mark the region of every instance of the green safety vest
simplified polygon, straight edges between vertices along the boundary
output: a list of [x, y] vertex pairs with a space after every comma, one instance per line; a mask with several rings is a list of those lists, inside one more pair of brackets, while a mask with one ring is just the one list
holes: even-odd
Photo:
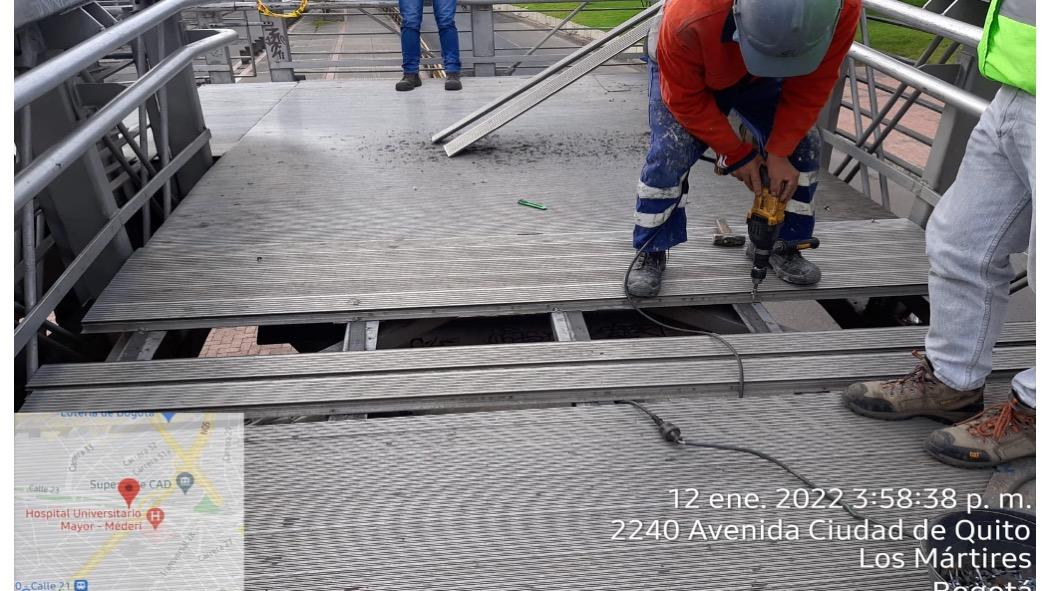
[[985, 77], [1020, 89], [1035, 96], [1036, 88], [1036, 0], [991, 0], [984, 27], [983, 35], [977, 50], [979, 70]]

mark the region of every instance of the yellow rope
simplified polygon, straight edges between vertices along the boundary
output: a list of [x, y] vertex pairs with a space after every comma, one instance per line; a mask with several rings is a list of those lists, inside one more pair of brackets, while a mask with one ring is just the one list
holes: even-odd
[[301, 0], [297, 8], [293, 11], [289, 13], [280, 13], [274, 12], [261, 0], [257, 0], [257, 11], [264, 16], [279, 18], [286, 18], [288, 19], [301, 17], [307, 8], [309, 0]]

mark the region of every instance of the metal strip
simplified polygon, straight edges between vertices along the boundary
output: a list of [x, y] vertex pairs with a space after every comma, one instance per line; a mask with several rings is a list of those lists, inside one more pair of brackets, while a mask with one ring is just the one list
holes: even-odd
[[[604, 363], [559, 364], [537, 371], [535, 366], [307, 377], [294, 379], [260, 380], [256, 379], [186, 384], [177, 383], [84, 388], [34, 389], [21, 411], [115, 411], [212, 408], [252, 414], [257, 407], [273, 410], [285, 406], [299, 412], [306, 408], [319, 414], [350, 412], [375, 412], [389, 404], [422, 410], [450, 406], [492, 406], [621, 399], [647, 395], [728, 395], [737, 381], [737, 363], [730, 357], [714, 357]], [[898, 351], [836, 355], [803, 355], [783, 354], [745, 358], [745, 371], [751, 393], [758, 385], [763, 393], [774, 390], [784, 393], [831, 390], [859, 380], [899, 377], [914, 368], [915, 359]], [[1035, 346], [997, 348], [992, 355], [997, 379], [1035, 364]]]
[[507, 95], [502, 96], [433, 135], [430, 141], [437, 143], [478, 120], [517, 97], [535, 87], [571, 63], [595, 51], [598, 47], [638, 24], [647, 21], [658, 13], [663, 4], [661, 0], [630, 18], [624, 22], [610, 30], [605, 37], [593, 41], [571, 54], [561, 59], [542, 71], [530, 77], [519, 87]]
[[[170, 359], [140, 363], [51, 364], [43, 366], [29, 384], [33, 388], [101, 385], [127, 383], [202, 382], [242, 379], [288, 378], [343, 374], [560, 364], [696, 357], [724, 357], [728, 353], [720, 343], [706, 337], [685, 336], [677, 337], [550, 343], [535, 343], [376, 351], [368, 356], [328, 354], [312, 354], [266, 357]], [[871, 349], [906, 351], [922, 347], [927, 328], [918, 326], [800, 333], [736, 334], [724, 336], [746, 356], [775, 355], [781, 353], [816, 355], [867, 351]], [[1035, 322], [1006, 323], [998, 342], [1001, 347], [1035, 344]]]
[[[550, 79], [529, 87], [528, 91], [523, 93], [520, 89], [514, 91], [507, 96], [492, 103], [500, 107], [491, 109], [487, 116], [479, 121], [472, 127], [446, 144], [444, 148], [448, 156], [454, 156], [482, 138], [510, 122], [519, 116], [552, 96], [634, 44], [646, 38], [652, 20], [656, 16], [651, 16], [625, 32], [615, 34], [611, 31], [603, 40], [609, 40], [599, 49], [591, 51], [591, 44], [568, 57], [579, 56], [578, 60], [566, 69], [550, 76]], [[663, 3], [658, 2], [639, 14], [656, 14]], [[552, 66], [543, 72], [554, 71], [556, 66]], [[453, 128], [463, 126], [458, 122]], [[434, 137], [442, 136], [443, 131]]]

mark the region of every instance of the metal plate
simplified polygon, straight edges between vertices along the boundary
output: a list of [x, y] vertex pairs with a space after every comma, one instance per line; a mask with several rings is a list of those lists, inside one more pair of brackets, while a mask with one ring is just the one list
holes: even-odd
[[[841, 509], [775, 509], [779, 488], [794, 489], [803, 486], [776, 466], [740, 453], [706, 450], [683, 451], [663, 442], [650, 421], [637, 409], [616, 405], [253, 427], [246, 429], [246, 572], [251, 589], [323, 588], [386, 590], [657, 589], [848, 589], [860, 591], [911, 591], [929, 586], [924, 569], [859, 569], [859, 550], [914, 552], [913, 542], [725, 541], [612, 541], [617, 519], [676, 519], [689, 528], [695, 519], [714, 526], [783, 520], [804, 527], [819, 518], [854, 524]], [[922, 439], [938, 425], [928, 421], [882, 422], [853, 415], [832, 396], [825, 394], [730, 400], [682, 401], [652, 404], [651, 409], [677, 424], [690, 439], [753, 447], [771, 453], [822, 486], [846, 489], [950, 489], [961, 495], [983, 491], [989, 472], [956, 469], [936, 462], [923, 452]], [[697, 487], [705, 500], [712, 493], [758, 493], [766, 509], [674, 509], [669, 489]], [[906, 510], [864, 510], [880, 520], [900, 518], [910, 525], [939, 511], [913, 508]]]
[[[648, 141], [644, 76], [587, 76], [549, 100], [548, 109], [526, 113], [513, 125], [451, 161], [429, 139], [429, 131], [470, 111], [521, 82], [508, 78], [472, 79], [468, 93], [449, 93], [430, 83], [411, 93], [393, 93], [387, 81], [307, 82], [296, 85], [218, 161], [146, 247], [138, 252], [86, 316], [85, 331], [108, 331], [470, 314], [514, 314], [548, 310], [560, 302], [577, 309], [624, 305], [617, 286], [629, 259], [634, 191]], [[741, 251], [713, 253], [707, 248], [715, 216], [727, 217], [741, 232], [748, 198], [736, 180], [713, 176], [705, 162], [691, 175], [691, 246], [672, 258], [672, 273], [688, 272], [669, 282], [670, 303], [740, 300], [750, 288]], [[824, 243], [828, 296], [871, 288], [916, 294], [925, 287], [920, 231], [900, 226], [902, 244], [878, 246], [890, 256], [911, 257], [910, 265], [897, 261], [880, 268], [871, 242], [849, 236], [848, 247], [874, 264], [846, 274], [831, 268], [830, 256], [848, 244], [827, 228]], [[839, 181], [825, 179], [819, 194], [821, 220], [882, 219], [890, 215]], [[769, 280], [769, 297], [812, 298]], [[737, 267], [710, 274], [712, 255], [736, 261]], [[516, 205], [521, 197], [549, 206], [542, 212]], [[397, 252], [432, 248], [435, 256], [402, 255]], [[484, 280], [467, 277], [475, 270], [489, 270]], [[217, 95], [231, 85], [217, 85], [208, 92]]]

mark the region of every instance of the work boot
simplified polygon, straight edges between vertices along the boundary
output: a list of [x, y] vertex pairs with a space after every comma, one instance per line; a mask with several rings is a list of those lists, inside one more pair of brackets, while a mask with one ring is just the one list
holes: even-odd
[[977, 415], [954, 426], [935, 431], [926, 439], [925, 448], [932, 456], [943, 463], [966, 468], [978, 468], [991, 467], [1017, 459], [1034, 456], [1036, 452], [1036, 422], [1035, 409], [1027, 406], [1013, 393], [1009, 401], [989, 408]]
[[405, 73], [402, 79], [396, 83], [395, 88], [398, 91], [410, 91], [417, 87], [421, 86], [422, 82], [418, 73]]
[[457, 91], [462, 89], [461, 74], [458, 72], [448, 72], [444, 85], [446, 91]]
[[900, 420], [920, 416], [938, 419], [947, 422], [956, 422], [972, 416], [983, 408], [983, 387], [964, 391], [956, 390], [945, 384], [936, 377], [932, 366], [922, 353], [916, 351], [912, 353], [919, 361], [915, 368], [908, 374], [898, 379], [886, 381], [877, 381], [851, 384], [842, 394], [844, 404], [859, 415], [886, 420]]
[[629, 295], [636, 297], [654, 297], [659, 293], [661, 285], [662, 275], [666, 267], [667, 255], [666, 251], [658, 251], [656, 252], [643, 252], [629, 273], [627, 287]]
[[[804, 286], [816, 284], [821, 280], [822, 274], [820, 268], [814, 263], [805, 259], [798, 250], [790, 250], [783, 254], [775, 253], [771, 255], [769, 265], [777, 277], [790, 284]], [[754, 245], [749, 242], [747, 249], [747, 256], [753, 260], [754, 256]]]

